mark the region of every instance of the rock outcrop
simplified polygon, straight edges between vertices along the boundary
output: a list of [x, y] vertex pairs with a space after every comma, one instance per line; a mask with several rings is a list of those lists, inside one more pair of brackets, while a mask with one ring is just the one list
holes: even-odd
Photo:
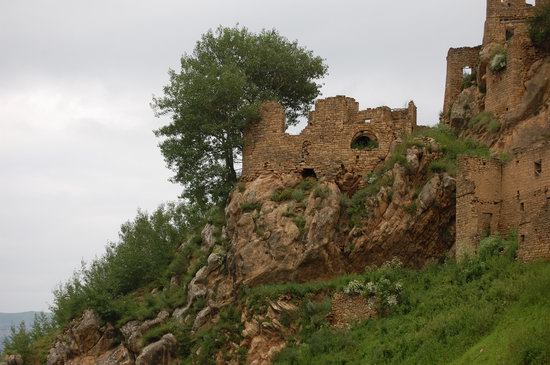
[[87, 310], [79, 319], [73, 321], [69, 327], [56, 341], [53, 348], [49, 352], [47, 359], [47, 365], [60, 365], [69, 364], [72, 359], [83, 357], [96, 357], [109, 351], [115, 345], [115, 329], [109, 324], [102, 326], [99, 316], [91, 310]]
[[[58, 337], [53, 347], [49, 352], [46, 365], [173, 365], [176, 359], [177, 341], [172, 334], [164, 335], [160, 341], [147, 345], [144, 341], [143, 335], [149, 330], [164, 323], [170, 316], [169, 312], [161, 311], [156, 318], [144, 321], [132, 321], [123, 326], [118, 332], [111, 324], [102, 325], [98, 315], [89, 309], [79, 318], [73, 321], [63, 334]], [[123, 339], [123, 343], [117, 343], [117, 339]]]
[[[341, 192], [334, 182], [319, 182], [318, 190], [323, 192], [322, 196], [316, 196], [315, 192], [307, 192], [301, 201], [297, 199], [276, 202], [271, 199], [276, 192], [295, 187], [300, 181], [301, 177], [292, 175], [266, 175], [246, 184], [246, 190], [234, 192], [226, 209], [227, 233], [232, 243], [232, 248], [228, 262], [231, 273], [235, 279], [235, 285], [255, 286], [260, 284], [287, 281], [302, 281], [329, 277], [343, 271], [344, 266], [335, 239], [341, 211]], [[256, 204], [257, 208], [246, 210], [247, 204]]]
[[176, 363], [177, 340], [171, 333], [163, 336], [160, 340], [151, 344], [144, 348], [140, 355], [136, 358], [136, 365], [171, 365]]

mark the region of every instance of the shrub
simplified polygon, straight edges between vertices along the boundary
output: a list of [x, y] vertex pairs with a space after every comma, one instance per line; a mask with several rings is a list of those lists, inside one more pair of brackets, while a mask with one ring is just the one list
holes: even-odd
[[354, 226], [360, 224], [361, 220], [367, 217], [369, 212], [366, 204], [368, 199], [371, 195], [368, 189], [360, 189], [354, 194], [347, 204], [348, 204], [347, 212], [350, 216], [351, 224]]
[[247, 202], [241, 203], [240, 207], [243, 212], [248, 213], [246, 212], [251, 212], [255, 210], [260, 210], [262, 206], [262, 205], [260, 202], [256, 201], [249, 201]]
[[435, 160], [429, 163], [429, 170], [435, 173], [441, 173], [448, 172], [452, 169], [451, 162], [447, 160], [443, 159], [438, 159], [440, 160]]
[[292, 220], [294, 223], [298, 228], [300, 232], [300, 236], [302, 240], [303, 239], [305, 234], [305, 231], [306, 221], [304, 217], [300, 215], [296, 215]]
[[326, 186], [321, 186], [323, 187], [317, 186], [313, 191], [313, 195], [315, 198], [319, 198], [323, 199], [327, 198], [330, 194], [330, 189]]
[[534, 45], [539, 49], [547, 52], [550, 48], [550, 4], [547, 4], [543, 6], [537, 6], [536, 11], [534, 17], [530, 19], [529, 24], [529, 31], [531, 39]]
[[309, 191], [313, 188], [318, 184], [318, 182], [315, 178], [309, 177], [304, 179], [294, 187], [297, 189], [304, 191]]
[[411, 204], [403, 206], [403, 208], [408, 214], [413, 215], [416, 213], [417, 209], [417, 205], [416, 201], [415, 201], [411, 203]]
[[497, 53], [492, 57], [490, 62], [489, 65], [490, 70], [494, 72], [498, 72], [506, 68], [507, 64], [507, 53], [502, 51], [498, 53]]
[[240, 343], [242, 338], [241, 334], [243, 330], [240, 313], [234, 306], [230, 305], [223, 308], [219, 314], [219, 320], [211, 326], [203, 330], [200, 330], [193, 339], [192, 363], [195, 364], [213, 365], [217, 363], [215, 354], [231, 343]]
[[492, 112], [485, 111], [480, 113], [471, 119], [468, 124], [468, 127], [477, 131], [481, 131], [485, 130], [494, 133], [498, 132], [501, 126], [500, 121], [496, 118]]
[[272, 194], [271, 199], [272, 201], [276, 202], [280, 202], [292, 199], [292, 194], [294, 190], [290, 188], [284, 188], [286, 189], [281, 189], [277, 190]]
[[301, 189], [294, 189], [292, 192], [291, 196], [293, 200], [299, 203], [303, 201], [305, 198], [305, 192]]
[[[473, 72], [469, 74], [464, 74], [463, 77], [462, 84], [462, 88], [463, 90], [468, 88], [474, 85], [476, 81], [476, 76]], [[440, 120], [441, 118], [441, 114], [444, 112], [441, 112], [440, 115]]]
[[366, 288], [364, 283], [358, 280], [352, 280], [344, 287], [343, 292], [348, 295], [363, 295], [365, 292]]
[[492, 257], [499, 255], [505, 256], [511, 259], [514, 259], [516, 255], [518, 246], [517, 243], [517, 235], [515, 232], [511, 232], [506, 239], [496, 236], [490, 236], [485, 238], [480, 242], [478, 252], [479, 259], [482, 261], [485, 261]]

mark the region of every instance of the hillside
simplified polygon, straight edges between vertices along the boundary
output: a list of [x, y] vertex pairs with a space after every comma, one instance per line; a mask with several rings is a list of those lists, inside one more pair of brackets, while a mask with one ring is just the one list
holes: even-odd
[[[198, 164], [205, 170], [183, 171], [187, 200], [162, 205], [152, 213], [142, 212], [121, 226], [119, 241], [108, 246], [104, 255], [90, 262], [54, 292], [53, 317], [34, 332], [21, 334], [6, 351], [13, 361], [19, 353], [26, 364], [68, 365], [283, 364], [550, 364], [550, 172], [547, 165], [550, 154], [550, 63], [548, 43], [550, 36], [550, 2], [540, 1], [535, 8], [521, 1], [487, 0], [487, 19], [483, 46], [449, 50], [445, 104], [440, 123], [433, 127], [418, 126], [414, 102], [399, 110], [385, 106], [360, 110], [356, 100], [343, 96], [317, 100], [301, 135], [286, 135], [284, 103], [263, 102], [252, 111], [248, 100], [242, 112], [254, 122], [235, 132], [242, 140], [243, 174], [236, 180], [232, 146], [212, 153], [216, 162], [199, 159], [197, 150], [184, 158], [177, 154], [211, 141], [207, 136], [217, 125], [185, 131], [194, 142], [181, 147], [177, 130], [186, 122], [178, 114], [167, 128], [163, 147], [177, 163]], [[193, 124], [200, 120], [193, 112], [213, 110], [194, 95], [181, 105], [169, 98], [154, 100], [162, 106], [186, 111]], [[171, 74], [173, 83], [168, 96], [177, 95], [182, 82], [201, 74], [200, 68], [187, 75]], [[548, 28], [538, 29], [530, 20], [541, 16]], [[188, 85], [203, 86], [214, 78], [209, 75]], [[224, 159], [228, 171], [216, 164]]]

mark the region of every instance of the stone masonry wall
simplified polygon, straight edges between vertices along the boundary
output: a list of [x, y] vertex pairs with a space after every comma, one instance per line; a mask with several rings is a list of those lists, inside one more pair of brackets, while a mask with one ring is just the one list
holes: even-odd
[[472, 71], [476, 69], [479, 59], [479, 54], [481, 50], [481, 46], [476, 47], [450, 48], [447, 56], [447, 67], [446, 82], [443, 112], [445, 116], [449, 115], [452, 105], [462, 90], [463, 76], [464, 78], [463, 71], [465, 67], [469, 67]]
[[[448, 116], [453, 105], [462, 90], [462, 69], [467, 66], [471, 68], [477, 72], [477, 83], [485, 94], [484, 101], [484, 110], [491, 112], [504, 121], [513, 111], [519, 105], [525, 92], [524, 84], [527, 72], [535, 59], [535, 52], [532, 46], [528, 31], [528, 19], [533, 16], [536, 6], [540, 6], [550, 3], [550, 0], [538, 0], [535, 6], [529, 4], [524, 0], [487, 0], [487, 12], [482, 47], [450, 48], [447, 59], [447, 77], [443, 112], [444, 110], [445, 121], [450, 122]], [[490, 61], [482, 58], [491, 57], [491, 51], [497, 45], [506, 49], [507, 57], [507, 67], [499, 72], [492, 72], [489, 67]]]
[[457, 234], [456, 245], [458, 258], [466, 254], [475, 252], [480, 239], [487, 234], [506, 234], [511, 231], [518, 231], [519, 255], [522, 260], [543, 259], [550, 259], [550, 144], [547, 144], [516, 152], [513, 159], [505, 165], [496, 160], [489, 161], [472, 157], [461, 157], [459, 161], [459, 175], [457, 179]]
[[503, 2], [499, 0], [489, 0], [488, 5], [488, 13], [485, 27], [484, 46], [489, 46], [492, 42], [505, 46], [507, 53], [507, 68], [494, 74], [487, 65], [481, 65], [483, 74], [486, 75], [484, 82], [486, 86], [485, 109], [492, 112], [497, 116], [501, 117], [512, 111], [521, 101], [525, 91], [524, 84], [526, 74], [535, 57], [528, 30], [528, 19], [534, 14], [534, 7], [523, 0], [508, 0]]
[[550, 145], [525, 150], [516, 154], [513, 160], [506, 164], [503, 168], [502, 191], [502, 208], [499, 229], [502, 233], [517, 229], [519, 240], [519, 256], [524, 259], [545, 258], [550, 258], [550, 241], [548, 232], [550, 231], [548, 205], [550, 201]]
[[[242, 179], [251, 180], [266, 172], [285, 173], [298, 173], [309, 174], [314, 172], [316, 176], [334, 180], [340, 175], [350, 172], [362, 176], [372, 171], [385, 160], [394, 141], [400, 136], [412, 132], [416, 125], [416, 108], [412, 101], [406, 109], [391, 109], [387, 107], [359, 110], [359, 105], [354, 99], [342, 96], [316, 101], [315, 110], [310, 113], [307, 127], [298, 135], [285, 134], [285, 116], [283, 108], [275, 101], [264, 104], [261, 111], [262, 117], [259, 122], [251, 125], [245, 133], [245, 142], [243, 152], [243, 168]], [[377, 141], [379, 146], [370, 150], [351, 148], [353, 140], [362, 136]]]
[[458, 160], [459, 173], [457, 180], [456, 219], [456, 253], [458, 258], [474, 254], [477, 250], [478, 243], [482, 237], [497, 232], [500, 218], [501, 204], [501, 167], [499, 162], [495, 160], [488, 160], [481, 158], [462, 156]]

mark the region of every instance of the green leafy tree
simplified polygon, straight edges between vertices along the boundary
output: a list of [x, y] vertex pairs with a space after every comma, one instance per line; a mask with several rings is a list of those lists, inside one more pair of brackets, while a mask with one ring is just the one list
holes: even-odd
[[209, 31], [198, 41], [192, 54], [181, 57], [181, 71], [169, 70], [170, 82], [164, 89], [164, 97], [153, 97], [152, 106], [157, 116], [168, 115], [171, 119], [170, 123], [155, 131], [156, 135], [161, 138], [160, 147], [168, 166], [176, 173], [171, 180], [184, 184], [183, 197], [194, 203], [201, 205], [209, 203], [222, 203], [238, 178], [236, 166], [243, 147], [243, 131], [248, 124], [259, 120], [259, 107], [264, 100], [278, 100], [285, 109], [289, 126], [296, 124], [300, 115], [306, 115], [313, 101], [320, 93], [321, 85], [315, 82], [326, 74], [327, 68], [322, 59], [297, 43], [288, 40], [275, 30], [265, 30], [256, 34], [238, 26], [232, 28], [220, 27], [215, 31]]

